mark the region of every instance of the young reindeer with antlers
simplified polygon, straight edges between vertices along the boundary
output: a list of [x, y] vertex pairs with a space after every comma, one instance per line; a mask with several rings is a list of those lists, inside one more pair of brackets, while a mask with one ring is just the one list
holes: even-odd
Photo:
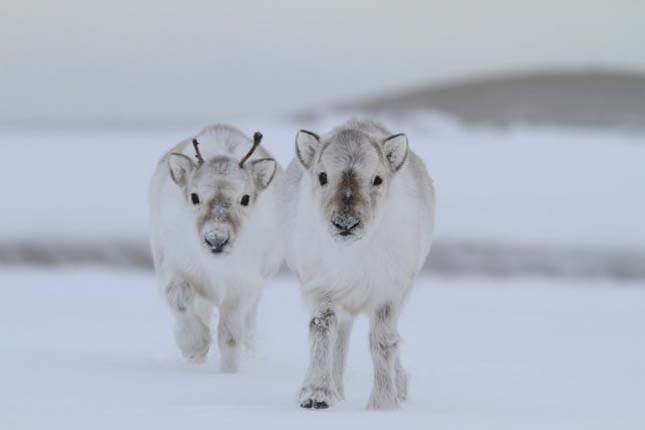
[[205, 359], [211, 340], [209, 325], [214, 305], [220, 309], [217, 336], [221, 358], [221, 370], [226, 372], [238, 371], [243, 348], [252, 346], [255, 329], [256, 312], [263, 282], [278, 270], [283, 257], [283, 246], [278, 222], [277, 183], [282, 170], [266, 150], [258, 147], [263, 136], [258, 131], [252, 141], [236, 128], [224, 125], [214, 125], [203, 130], [196, 138], [183, 141], [171, 149], [159, 162], [151, 182], [149, 198], [150, 208], [151, 242], [156, 274], [161, 291], [175, 317], [175, 339], [183, 355], [190, 360], [201, 361]]
[[309, 323], [310, 363], [299, 398], [301, 407], [319, 409], [329, 407], [343, 396], [343, 375], [353, 319], [359, 313], [367, 313], [370, 320], [369, 340], [374, 370], [374, 381], [368, 407], [375, 409], [396, 408], [407, 396], [407, 377], [399, 358], [399, 337], [397, 324], [403, 305], [430, 250], [434, 219], [434, 191], [432, 181], [422, 160], [408, 148], [407, 137], [402, 134], [392, 134], [379, 124], [367, 121], [351, 121], [322, 136], [303, 130], [296, 136], [296, 156], [287, 169], [282, 195], [282, 221], [290, 220], [284, 229], [287, 244], [286, 262], [298, 275], [305, 297], [311, 306], [311, 319]]

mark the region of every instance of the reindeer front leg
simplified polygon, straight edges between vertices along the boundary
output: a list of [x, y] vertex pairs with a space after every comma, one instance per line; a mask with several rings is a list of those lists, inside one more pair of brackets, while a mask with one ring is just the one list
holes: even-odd
[[218, 342], [220, 350], [221, 362], [220, 366], [222, 372], [229, 373], [236, 373], [239, 369], [243, 347], [244, 323], [244, 311], [237, 300], [229, 303], [223, 303], [220, 309], [220, 314], [218, 326]]
[[185, 358], [196, 362], [200, 362], [204, 360], [208, 352], [211, 340], [210, 331], [209, 327], [200, 317], [196, 304], [197, 297], [197, 293], [193, 285], [182, 279], [175, 279], [168, 282], [164, 291], [165, 298], [174, 315], [176, 320], [174, 333], [176, 342]]
[[353, 317], [344, 312], [340, 312], [337, 316], [338, 326], [334, 352], [332, 372], [335, 384], [340, 398], [344, 400], [344, 374], [349, 346], [349, 340], [353, 324]]
[[257, 322], [257, 315], [259, 302], [260, 298], [260, 294], [258, 292], [257, 296], [252, 299], [251, 303], [246, 312], [244, 322], [244, 339], [245, 349], [247, 353], [252, 357], [255, 353], [255, 346]]
[[333, 354], [337, 335], [338, 324], [336, 312], [328, 303], [316, 307], [309, 325], [310, 357], [309, 367], [299, 396], [300, 406], [304, 408], [325, 409], [334, 404], [339, 397], [332, 375]]
[[407, 377], [400, 364], [399, 357], [399, 345], [400, 339], [397, 328], [398, 316], [398, 309], [389, 303], [378, 308], [370, 317], [370, 331], [369, 340], [374, 370], [374, 378], [372, 391], [368, 405], [368, 409], [390, 409], [397, 408], [402, 400], [407, 396]]

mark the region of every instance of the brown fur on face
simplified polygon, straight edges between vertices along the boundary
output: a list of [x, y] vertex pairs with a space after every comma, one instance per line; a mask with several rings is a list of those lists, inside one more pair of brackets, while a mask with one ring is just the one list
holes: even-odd
[[232, 210], [234, 202], [220, 191], [205, 205], [205, 210], [200, 213], [197, 222], [197, 230], [201, 232], [207, 222], [215, 222], [229, 226], [234, 237], [237, 236], [240, 226], [240, 221], [238, 217], [234, 215]]
[[363, 198], [360, 184], [356, 172], [351, 168], [346, 170], [342, 173], [340, 181], [337, 184], [334, 198], [330, 202], [333, 206], [333, 211], [339, 213], [350, 214], [356, 216], [361, 213], [360, 206], [366, 203]]

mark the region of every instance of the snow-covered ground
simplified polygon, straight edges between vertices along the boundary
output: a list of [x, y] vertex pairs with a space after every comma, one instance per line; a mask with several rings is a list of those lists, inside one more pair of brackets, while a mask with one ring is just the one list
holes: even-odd
[[171, 336], [171, 318], [158, 295], [151, 275], [143, 272], [110, 272], [97, 269], [65, 270], [0, 269], [0, 429], [59, 429], [295, 428], [500, 429], [641, 429], [645, 427], [645, 332], [645, 290], [643, 283], [595, 283], [518, 278], [511, 280], [421, 278], [402, 319], [403, 360], [412, 377], [411, 399], [399, 412], [365, 412], [371, 381], [371, 370], [364, 318], [360, 319], [353, 333], [347, 375], [347, 400], [334, 409], [319, 411], [300, 410], [294, 399], [307, 363], [307, 315], [300, 301], [296, 282], [288, 276], [269, 283], [260, 307], [258, 356], [248, 361], [240, 375], [219, 374], [217, 351], [212, 351], [205, 365], [191, 365], [183, 362]]

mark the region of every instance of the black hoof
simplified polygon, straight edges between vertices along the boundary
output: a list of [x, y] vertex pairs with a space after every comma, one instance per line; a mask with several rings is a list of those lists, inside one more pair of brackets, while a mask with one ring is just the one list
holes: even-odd
[[313, 401], [311, 400], [307, 400], [300, 404], [301, 409], [302, 408], [311, 409], [313, 406]]
[[325, 402], [314, 402], [313, 404], [313, 408], [316, 409], [326, 409], [330, 406]]

